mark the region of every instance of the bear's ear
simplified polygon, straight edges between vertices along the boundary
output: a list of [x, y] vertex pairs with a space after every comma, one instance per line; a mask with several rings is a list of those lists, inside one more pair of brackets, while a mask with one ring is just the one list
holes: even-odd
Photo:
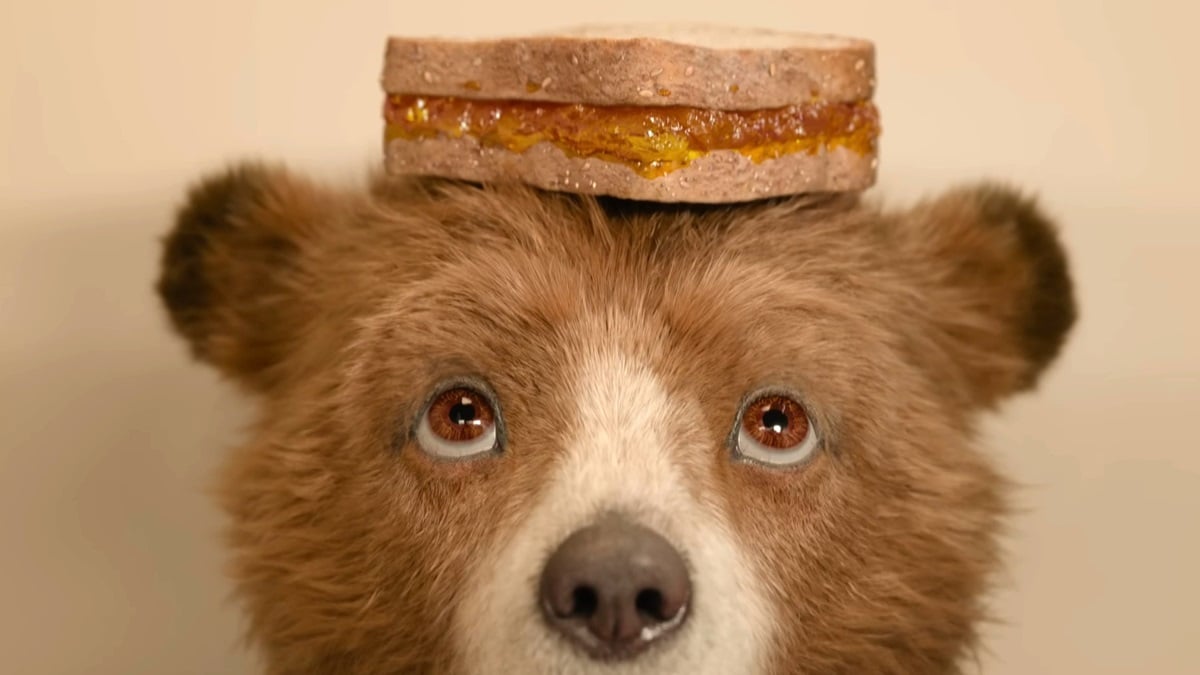
[[247, 163], [201, 181], [190, 192], [165, 242], [157, 290], [177, 331], [189, 342], [193, 354], [252, 390], [266, 391], [285, 375], [287, 357], [297, 348], [318, 309], [313, 303], [315, 274], [307, 257], [318, 232], [336, 212], [341, 198], [281, 169]]
[[1067, 260], [1054, 226], [1032, 201], [1005, 187], [986, 184], [952, 190], [903, 214], [894, 222], [898, 253], [909, 263], [919, 295], [913, 304], [930, 330], [937, 349], [937, 368], [948, 366], [957, 371], [960, 391], [970, 405], [990, 407], [1008, 395], [1034, 387], [1045, 368], [1055, 359], [1077, 316]]

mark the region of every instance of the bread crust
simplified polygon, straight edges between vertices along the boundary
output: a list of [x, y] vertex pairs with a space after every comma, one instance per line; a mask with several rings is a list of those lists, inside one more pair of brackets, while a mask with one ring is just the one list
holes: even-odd
[[551, 36], [474, 41], [435, 39], [392, 38], [388, 41], [382, 83], [386, 92], [477, 98], [586, 103], [596, 105], [685, 106], [725, 110], [758, 110], [812, 101], [845, 102], [871, 99], [875, 84], [873, 44], [866, 41], [829, 36], [764, 33], [744, 32], [743, 42], [753, 45], [756, 39], [770, 45], [759, 49], [714, 47], [655, 38], [618, 38]]
[[859, 191], [873, 185], [877, 163], [873, 155], [863, 155], [843, 147], [823, 148], [814, 153], [796, 152], [757, 164], [739, 152], [728, 150], [714, 151], [677, 170], [657, 178], [647, 179], [625, 165], [596, 159], [569, 156], [551, 143], [540, 143], [519, 154], [500, 147], [481, 145], [474, 137], [466, 136], [455, 138], [394, 139], [386, 144], [386, 168], [391, 174], [424, 174], [478, 182], [517, 181], [548, 190], [661, 202], [721, 203], [740, 202], [801, 193]]

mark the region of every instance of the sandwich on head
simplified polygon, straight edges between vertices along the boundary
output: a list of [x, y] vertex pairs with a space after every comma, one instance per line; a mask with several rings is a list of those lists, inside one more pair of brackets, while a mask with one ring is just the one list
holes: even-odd
[[516, 180], [545, 189], [665, 202], [736, 202], [797, 193], [863, 190], [874, 182], [880, 124], [874, 103], [874, 53], [870, 42], [839, 37], [694, 27], [655, 29], [637, 28], [586, 29], [549, 36], [478, 41], [394, 38], [389, 41], [384, 72], [387, 170], [395, 174], [425, 174], [482, 182]]

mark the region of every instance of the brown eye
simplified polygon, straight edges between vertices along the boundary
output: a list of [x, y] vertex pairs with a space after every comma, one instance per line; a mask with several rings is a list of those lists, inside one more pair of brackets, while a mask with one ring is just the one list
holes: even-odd
[[793, 464], [807, 457], [817, 446], [817, 437], [804, 406], [792, 398], [784, 395], [771, 394], [753, 398], [742, 412], [737, 437], [737, 450], [741, 455], [760, 462], [776, 465]]
[[427, 453], [443, 458], [462, 458], [492, 450], [496, 444], [496, 418], [494, 409], [488, 397], [475, 390], [464, 387], [455, 387], [438, 394], [429, 405], [417, 429], [417, 441]]

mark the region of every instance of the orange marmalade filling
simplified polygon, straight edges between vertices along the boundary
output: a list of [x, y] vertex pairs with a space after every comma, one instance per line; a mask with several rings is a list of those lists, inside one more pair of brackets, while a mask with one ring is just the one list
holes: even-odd
[[386, 140], [471, 136], [484, 146], [501, 147], [518, 154], [539, 143], [548, 141], [569, 156], [601, 159], [626, 165], [645, 178], [655, 178], [687, 166], [696, 159], [716, 150], [735, 150], [757, 163], [798, 152], [814, 154], [820, 150], [844, 147], [863, 156], [874, 152], [880, 131], [878, 111], [869, 100], [841, 103], [814, 102], [764, 110], [728, 111], [676, 106], [600, 106], [579, 104], [390, 94], [385, 102]]

